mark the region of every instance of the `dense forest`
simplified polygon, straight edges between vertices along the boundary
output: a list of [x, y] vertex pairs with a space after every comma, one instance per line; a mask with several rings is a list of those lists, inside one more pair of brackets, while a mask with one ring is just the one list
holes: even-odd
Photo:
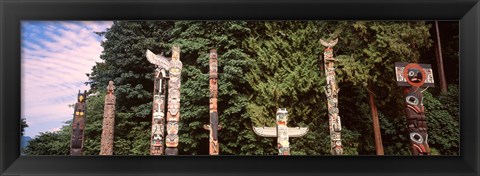
[[[402, 88], [396, 85], [394, 62], [410, 62], [431, 64], [435, 75], [436, 86], [425, 91], [424, 98], [430, 145], [433, 155], [459, 155], [459, 63], [458, 22], [441, 22], [441, 40], [448, 91], [444, 93], [440, 92], [434, 43], [436, 34], [433, 22], [416, 21], [412, 22], [396, 21], [116, 21], [109, 30], [96, 33], [107, 38], [102, 44], [104, 50], [100, 58], [105, 62], [98, 62], [88, 75], [91, 88], [88, 92], [84, 155], [99, 155], [104, 105], [107, 84], [111, 79], [115, 85], [116, 105], [114, 155], [149, 155], [152, 113], [153, 74], [155, 66], [147, 61], [145, 54], [146, 49], [169, 56], [173, 45], [180, 45], [183, 68], [181, 75], [181, 110], [179, 137], [179, 155], [208, 155], [208, 131], [202, 127], [209, 122], [209, 83], [208, 79], [209, 49], [217, 48], [219, 65], [218, 96], [219, 123], [222, 127], [218, 134], [221, 155], [278, 155], [276, 138], [267, 138], [256, 135], [251, 126], [275, 126], [275, 115], [278, 108], [287, 108], [289, 115], [289, 126], [309, 127], [309, 131], [306, 136], [290, 139], [291, 155], [330, 155], [330, 143], [326, 97], [324, 92], [325, 78], [321, 57], [325, 48], [318, 41], [339, 38], [338, 44], [334, 46], [334, 57], [338, 59], [336, 73], [340, 90], [338, 104], [342, 127], [342, 142], [345, 155], [375, 155], [375, 145], [369, 96], [373, 96], [378, 113], [382, 139], [385, 155], [410, 155], [409, 149]], [[28, 155], [70, 155], [71, 121], [67, 121], [60, 131], [43, 133], [31, 141], [24, 151]]]

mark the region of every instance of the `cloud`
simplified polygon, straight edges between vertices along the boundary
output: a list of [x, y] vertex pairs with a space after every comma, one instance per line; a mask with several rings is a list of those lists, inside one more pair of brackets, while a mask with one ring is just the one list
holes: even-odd
[[56, 127], [58, 128], [54, 128], [50, 130], [48, 131], [50, 132], [55, 132], [60, 131], [60, 128]]
[[85, 73], [90, 73], [92, 68], [96, 62], [101, 62], [100, 55], [104, 49], [101, 46], [101, 41], [105, 39], [94, 33], [106, 31], [114, 22], [98, 21], [22, 21], [22, 37], [21, 62], [22, 78], [21, 82], [22, 92], [22, 118], [26, 118], [27, 122], [29, 126], [26, 130], [26, 136], [34, 136], [41, 132], [50, 131], [54, 128], [64, 125], [65, 121], [71, 120], [73, 111], [74, 110], [67, 105], [75, 103], [78, 90], [87, 90], [90, 88], [83, 83], [89, 81]]

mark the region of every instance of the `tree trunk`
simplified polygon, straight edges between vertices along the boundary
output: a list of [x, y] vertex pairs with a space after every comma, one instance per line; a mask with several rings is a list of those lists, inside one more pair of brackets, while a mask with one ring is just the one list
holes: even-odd
[[375, 141], [376, 154], [379, 155], [384, 155], [383, 144], [382, 145], [381, 133], [379, 123], [378, 114], [376, 106], [374, 102], [374, 97], [373, 93], [369, 90], [369, 104], [371, 108], [371, 112], [373, 124], [373, 128]]
[[438, 21], [435, 21], [436, 36], [435, 45], [435, 53], [437, 64], [439, 79], [440, 88], [442, 93], [447, 93], [447, 86], [445, 77], [444, 73], [443, 60], [441, 47], [441, 43], [439, 30]]

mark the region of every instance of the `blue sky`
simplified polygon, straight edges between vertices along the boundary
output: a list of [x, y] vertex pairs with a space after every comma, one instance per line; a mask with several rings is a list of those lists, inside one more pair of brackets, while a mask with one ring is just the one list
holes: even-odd
[[26, 118], [29, 127], [25, 129], [25, 135], [33, 137], [37, 136], [40, 132], [53, 131], [57, 131], [69, 120], [73, 119], [73, 109], [67, 105], [75, 103], [78, 90], [89, 90], [90, 88], [84, 84], [88, 79], [85, 73], [90, 73], [92, 68], [96, 62], [102, 62], [100, 55], [103, 50], [100, 43], [106, 39], [94, 33], [104, 31], [114, 23], [110, 21], [21, 21], [21, 68], [22, 73], [21, 86], [21, 114], [22, 118]]

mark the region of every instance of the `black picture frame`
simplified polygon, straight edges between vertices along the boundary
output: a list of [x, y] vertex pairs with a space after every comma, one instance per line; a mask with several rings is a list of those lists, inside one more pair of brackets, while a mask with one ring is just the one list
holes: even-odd
[[[480, 171], [479, 101], [480, 39], [480, 0], [325, 0], [166, 0], [161, 1], [141, 0], [111, 0], [0, 0], [1, 27], [0, 96], [0, 175], [479, 175]], [[290, 156], [286, 157], [276, 156], [166, 156], [162, 157], [144, 156], [20, 156], [20, 95], [21, 90], [20, 61], [20, 24], [21, 20], [460, 20], [460, 110], [461, 130], [460, 156], [430, 156], [426, 157], [410, 156]]]

